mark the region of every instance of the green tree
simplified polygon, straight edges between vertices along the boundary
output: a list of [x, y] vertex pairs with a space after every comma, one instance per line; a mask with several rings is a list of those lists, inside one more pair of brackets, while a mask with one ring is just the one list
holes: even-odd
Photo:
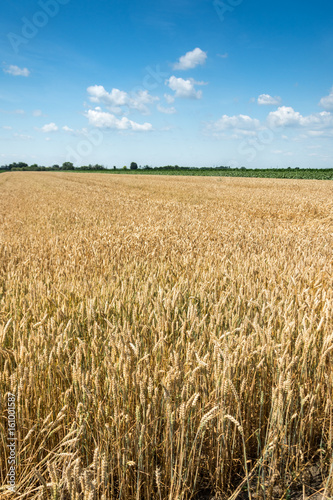
[[136, 162], [131, 162], [130, 167], [131, 170], [135, 170], [138, 169], [138, 166]]
[[62, 169], [65, 170], [74, 170], [74, 166], [73, 163], [69, 162], [64, 162], [62, 165]]

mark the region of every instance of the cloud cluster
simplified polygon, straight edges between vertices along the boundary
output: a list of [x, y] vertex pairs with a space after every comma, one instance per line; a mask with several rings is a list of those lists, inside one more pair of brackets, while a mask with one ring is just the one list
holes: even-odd
[[324, 97], [320, 100], [319, 105], [320, 106], [327, 110], [333, 110], [333, 87], [332, 87], [329, 95]]
[[153, 130], [152, 124], [148, 123], [140, 124], [135, 122], [131, 120], [126, 117], [118, 118], [115, 115], [108, 112], [104, 112], [98, 108], [94, 110], [88, 110], [85, 115], [88, 119], [90, 124], [95, 127], [102, 128], [106, 128], [120, 130], [147, 131]]
[[26, 68], [18, 68], [20, 67], [13, 65], [11, 65], [7, 68], [3, 69], [4, 72], [13, 76], [22, 76], [27, 77], [30, 75], [30, 71]]
[[203, 51], [199, 48], [196, 48], [192, 51], [188, 51], [185, 55], [180, 57], [178, 62], [173, 65], [173, 69], [176, 70], [185, 70], [192, 69], [199, 65], [203, 65], [205, 62], [207, 58], [207, 53]]
[[260, 122], [258, 119], [254, 119], [246, 115], [239, 114], [241, 115], [232, 116], [224, 115], [218, 120], [210, 125], [210, 128], [212, 128], [216, 131], [222, 131], [230, 129], [245, 130], [257, 130], [260, 126]]
[[[141, 90], [129, 93], [120, 89], [114, 88], [109, 92], [101, 85], [92, 85], [87, 88], [87, 92], [91, 103], [101, 105], [89, 110], [84, 114], [88, 119], [90, 124], [94, 126], [120, 130], [149, 131], [153, 128], [151, 123], [145, 123], [141, 124], [129, 119], [128, 114], [132, 111], [137, 111], [145, 115], [150, 113], [150, 107], [156, 103], [155, 108], [158, 112], [171, 115], [176, 113], [175, 106], [165, 107], [160, 104], [160, 98], [156, 96], [151, 95], [148, 90]], [[174, 93], [174, 95], [164, 94], [164, 98], [169, 105], [173, 104], [176, 98], [201, 99], [202, 95], [202, 91], [196, 89], [195, 85], [204, 85], [204, 82], [198, 82], [191, 78], [187, 79], [179, 78], [175, 76], [171, 76], [164, 82]], [[193, 68], [205, 62], [207, 54], [199, 48], [196, 48], [180, 57], [179, 61], [174, 66], [175, 69], [184, 70]], [[115, 115], [127, 115], [120, 118]], [[107, 110], [102, 110], [103, 106]]]
[[174, 97], [184, 98], [201, 99], [202, 95], [202, 91], [200, 89], [199, 91], [195, 89], [195, 85], [203, 85], [205, 82], [197, 82], [191, 78], [186, 80], [182, 78], [178, 78], [172, 75], [166, 82], [169, 88], [175, 92]]
[[281, 97], [277, 96], [273, 97], [268, 94], [262, 94], [258, 97], [257, 102], [260, 105], [279, 105], [281, 102]]
[[91, 102], [104, 104], [111, 112], [118, 114], [122, 114], [122, 107], [126, 106], [130, 109], [139, 111], [143, 114], [149, 114], [149, 105], [160, 99], [157, 97], [151, 96], [147, 90], [141, 90], [131, 95], [124, 91], [114, 88], [113, 88], [111, 92], [107, 92], [103, 86], [99, 85], [89, 86], [87, 90]]
[[318, 128], [333, 126], [333, 116], [330, 112], [324, 111], [319, 113], [315, 113], [307, 116], [302, 115], [291, 107], [281, 106], [276, 111], [270, 112], [267, 118], [267, 122], [270, 127], [320, 127]]
[[58, 131], [58, 127], [55, 123], [51, 122], [52, 123], [46, 124], [41, 128], [41, 130], [44, 134], [45, 133], [55, 132]]
[[[215, 135], [224, 136], [226, 131], [230, 131], [233, 134], [227, 136], [233, 139], [239, 139], [245, 136], [249, 137], [254, 136], [261, 137], [259, 136], [266, 133], [273, 134], [274, 129], [285, 128], [301, 129], [303, 132], [299, 139], [326, 137], [330, 137], [333, 133], [333, 114], [327, 111], [324, 111], [304, 116], [300, 113], [291, 107], [284, 106], [280, 106], [277, 110], [270, 112], [264, 121], [260, 122], [259, 120], [246, 115], [240, 115], [234, 116], [224, 115], [216, 121], [207, 124], [207, 129]], [[283, 135], [282, 139], [288, 139], [288, 136]]]

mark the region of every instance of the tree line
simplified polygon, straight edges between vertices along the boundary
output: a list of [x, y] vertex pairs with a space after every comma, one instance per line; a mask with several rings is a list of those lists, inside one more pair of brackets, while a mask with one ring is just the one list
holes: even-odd
[[[0, 171], [68, 171], [73, 170], [92, 171], [111, 170], [108, 168], [99, 164], [92, 165], [92, 164], [75, 167], [73, 163], [69, 162], [65, 162], [61, 165], [55, 164], [51, 166], [46, 166], [35, 164], [30, 165], [24, 162], [16, 162], [9, 164], [0, 166]], [[140, 166], [135, 162], [131, 162], [129, 169], [134, 170], [140, 169], [145, 170], [202, 170], [211, 169], [211, 167], [183, 167], [176, 165], [170, 165], [154, 167], [148, 165]], [[221, 166], [212, 168], [220, 170], [232, 169], [228, 166]], [[119, 169], [128, 170], [127, 166], [124, 166]], [[113, 170], [118, 170], [117, 166], [113, 166]], [[241, 167], [241, 169], [245, 169], [245, 167]]]
[[[70, 162], [65, 162], [61, 165], [55, 164], [49, 167], [43, 166], [36, 164], [29, 165], [23, 162], [16, 162], [9, 164], [0, 166], [0, 170], [5, 171], [63, 171], [74, 170], [77, 168]], [[107, 170], [107, 168], [102, 165], [97, 164], [93, 165], [90, 165], [78, 167], [78, 169], [83, 170], [93, 171], [100, 170]]]

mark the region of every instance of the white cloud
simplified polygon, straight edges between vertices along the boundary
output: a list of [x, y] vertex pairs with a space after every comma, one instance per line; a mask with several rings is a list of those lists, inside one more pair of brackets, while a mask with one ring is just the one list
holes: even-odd
[[45, 124], [41, 129], [41, 131], [45, 133], [54, 132], [58, 131], [58, 127], [55, 123], [51, 122], [53, 123]]
[[75, 132], [75, 130], [71, 128], [66, 125], [67, 126], [63, 126], [62, 129], [66, 132], [71, 133]]
[[218, 57], [223, 58], [223, 59], [228, 58], [228, 53], [223, 53], [225, 54], [217, 54]]
[[269, 114], [267, 120], [270, 126], [276, 126], [274, 127], [285, 126], [295, 126], [299, 125], [303, 117], [299, 112], [295, 112], [292, 107], [281, 106], [283, 107], [279, 107], [277, 111], [271, 112]]
[[209, 128], [213, 128], [216, 131], [220, 131], [230, 129], [236, 129], [239, 131], [252, 131], [258, 129], [260, 126], [260, 122], [258, 119], [254, 119], [246, 115], [240, 115], [234, 116], [223, 115], [221, 118], [209, 126]]
[[277, 96], [273, 97], [267, 94], [262, 94], [258, 97], [257, 102], [260, 105], [279, 105], [281, 102], [281, 97]]
[[19, 68], [19, 67], [14, 65], [10, 65], [7, 69], [3, 69], [4, 72], [11, 75], [16, 76], [22, 76], [27, 77], [30, 75], [30, 71], [26, 68]]
[[164, 94], [164, 97], [168, 104], [170, 104], [174, 103], [175, 99], [175, 97], [171, 95], [167, 94]]
[[333, 125], [333, 115], [326, 111], [309, 115], [307, 116], [303, 116], [298, 112], [296, 112], [292, 107], [280, 106], [277, 111], [270, 112], [267, 118], [268, 126], [275, 127], [298, 127], [315, 126], [319, 128], [325, 127]]
[[158, 97], [151, 96], [147, 90], [141, 90], [135, 94], [131, 97], [130, 96], [129, 104], [130, 108], [136, 109], [144, 114], [146, 114], [149, 112], [149, 108], [146, 106], [153, 103], [156, 101], [160, 101]]
[[166, 108], [158, 104], [157, 106], [157, 110], [162, 113], [167, 114], [174, 114], [176, 113], [176, 109], [174, 107]]
[[87, 87], [87, 91], [90, 96], [90, 101], [95, 103], [99, 103], [101, 102], [107, 105], [116, 106], [121, 106], [126, 105], [128, 101], [128, 97], [127, 93], [118, 89], [114, 88], [112, 90], [109, 94], [102, 85], [96, 85], [94, 86]]
[[197, 84], [203, 84], [203, 82], [196, 82], [192, 79], [185, 80], [181, 78], [176, 78], [175, 76], [171, 76], [166, 82], [171, 90], [175, 91], [175, 97], [200, 99], [202, 96], [202, 91], [197, 91], [194, 86]]
[[323, 107], [325, 109], [329, 110], [333, 110], [333, 87], [332, 87], [329, 95], [322, 98], [319, 103], [319, 106]]
[[12, 130], [12, 127], [10, 126], [2, 126], [2, 129], [7, 130]]
[[148, 115], [149, 111], [148, 105], [160, 99], [157, 97], [151, 96], [147, 90], [139, 90], [138, 92], [131, 95], [124, 91], [114, 88], [113, 88], [111, 92], [107, 92], [103, 86], [95, 85], [87, 88], [87, 91], [90, 96], [90, 101], [94, 103], [102, 103], [113, 113], [120, 114], [122, 111], [122, 106], [127, 106], [131, 109], [134, 109]]
[[101, 128], [108, 128], [120, 130], [146, 131], [152, 130], [152, 125], [149, 123], [139, 124], [131, 120], [126, 117], [118, 118], [114, 115], [110, 113], [97, 110], [88, 110], [86, 114], [90, 124], [96, 127]]
[[200, 65], [204, 64], [207, 58], [207, 53], [203, 51], [199, 48], [196, 48], [192, 51], [188, 51], [185, 55], [180, 57], [178, 62], [173, 65], [173, 69], [176, 70], [183, 70], [192, 69], [199, 65]]
[[33, 116], [36, 117], [41, 117], [42, 115], [42, 111], [37, 109], [38, 110], [34, 110], [33, 112]]

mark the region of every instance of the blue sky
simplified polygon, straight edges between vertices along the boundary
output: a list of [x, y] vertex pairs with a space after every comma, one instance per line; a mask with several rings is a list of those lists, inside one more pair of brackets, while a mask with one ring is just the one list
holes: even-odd
[[99, 163], [109, 167], [128, 165], [132, 160], [141, 165], [217, 166], [224, 165], [252, 168], [276, 167], [333, 168], [333, 4], [327, 0], [313, 2], [276, 0], [144, 0], [140, 1], [108, 0], [3, 0], [1, 5], [0, 140], [0, 164], [22, 161], [49, 166], [71, 160], [76, 166]]

